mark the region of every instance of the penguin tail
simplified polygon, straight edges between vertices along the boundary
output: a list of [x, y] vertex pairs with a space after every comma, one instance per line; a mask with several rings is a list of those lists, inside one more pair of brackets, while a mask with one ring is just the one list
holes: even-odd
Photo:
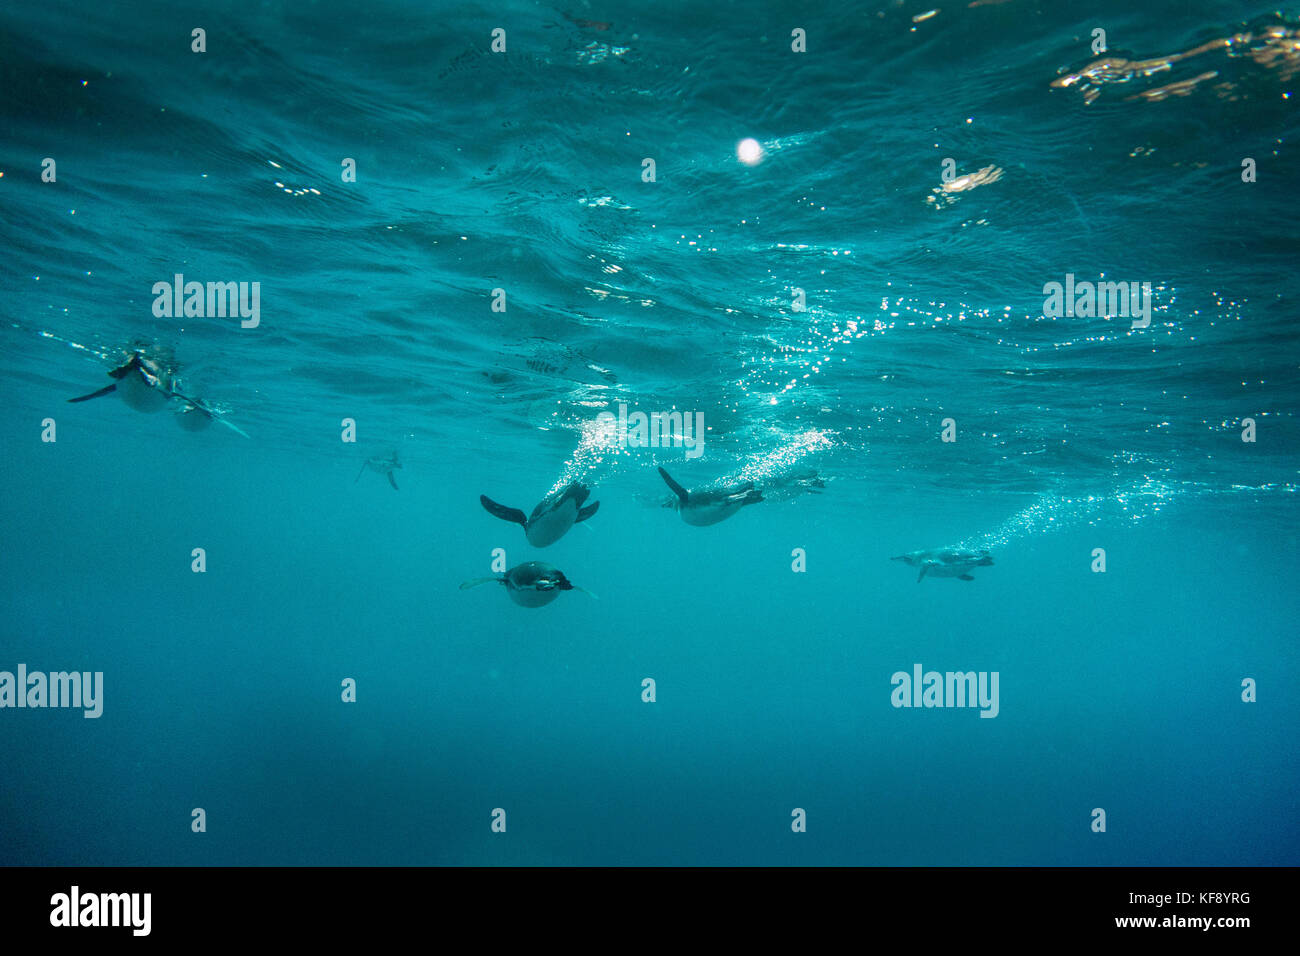
[[593, 502], [592, 504], [579, 510], [576, 520], [576, 522], [582, 522], [592, 517], [597, 511], [599, 507], [599, 502]]
[[66, 400], [70, 403], [76, 403], [86, 401], [106, 395], [116, 390], [116, 382], [89, 394]]
[[688, 501], [688, 491], [674, 480], [671, 477], [663, 467], [658, 468], [659, 473], [665, 482], [676, 495], [681, 503], [684, 504]]
[[519, 524], [526, 527], [527, 519], [525, 515], [521, 510], [504, 506], [493, 501], [484, 495], [480, 495], [480, 501], [483, 507], [491, 514], [503, 520]]

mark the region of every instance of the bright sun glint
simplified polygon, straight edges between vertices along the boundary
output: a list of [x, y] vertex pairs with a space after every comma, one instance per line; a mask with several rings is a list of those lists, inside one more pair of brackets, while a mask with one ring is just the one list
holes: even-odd
[[737, 155], [739, 160], [747, 165], [757, 165], [762, 159], [764, 154], [761, 146], [758, 141], [752, 138], [745, 138], [737, 144]]

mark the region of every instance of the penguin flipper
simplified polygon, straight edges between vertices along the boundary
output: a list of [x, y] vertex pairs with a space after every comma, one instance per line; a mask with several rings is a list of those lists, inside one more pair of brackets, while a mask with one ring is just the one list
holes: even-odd
[[974, 581], [974, 576], [967, 574], [963, 574], [958, 576], [959, 580], [968, 581]]
[[122, 365], [109, 371], [108, 374], [116, 380], [122, 379], [131, 371], [141, 367], [141, 361], [140, 352], [137, 351], [132, 354], [130, 359]]
[[116, 382], [89, 394], [66, 400], [70, 403], [75, 403], [82, 402], [112, 393], [116, 388]]
[[575, 505], [580, 509], [591, 493], [591, 489], [587, 485], [576, 481], [569, 484], [564, 490], [560, 500], [572, 499]]
[[501, 583], [504, 579], [496, 577], [481, 577], [463, 582], [459, 587], [460, 591], [488, 583]]
[[592, 517], [597, 511], [599, 507], [599, 502], [593, 502], [592, 504], [579, 510], [577, 517], [574, 522], [582, 522]]
[[930, 566], [927, 564], [922, 564], [917, 580], [918, 584], [925, 576], [928, 571]]
[[685, 504], [688, 500], [688, 491], [674, 480], [670, 476], [663, 467], [659, 467], [658, 471], [666, 483], [674, 492], [678, 496], [680, 503]]
[[363, 462], [360, 470], [358, 473], [357, 477], [354, 481], [354, 483], [357, 483], [364, 472], [367, 466], [368, 462]]
[[394, 474], [390, 471], [387, 476], [390, 484], [395, 491], [400, 490], [395, 480]]
[[484, 495], [480, 495], [480, 501], [483, 507], [491, 514], [501, 519], [519, 524], [526, 527], [527, 523], [527, 517], [521, 510], [504, 506], [493, 501]]

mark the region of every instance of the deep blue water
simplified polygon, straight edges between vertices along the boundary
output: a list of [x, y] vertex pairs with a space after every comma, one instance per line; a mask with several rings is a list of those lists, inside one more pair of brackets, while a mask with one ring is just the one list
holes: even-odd
[[[1297, 864], [1299, 363], [1296, 205], [1300, 14], [1253, 2], [1003, 3], [872, 3], [506, 3], [11, 4], [0, 12], [0, 226], [2, 230], [0, 670], [103, 672], [103, 713], [0, 707], [0, 864]], [[237, 428], [181, 429], [183, 403], [146, 415], [112, 395], [79, 404], [136, 345], [171, 364], [174, 386]], [[891, 674], [923, 669], [999, 673], [999, 711], [892, 707]], [[524, 511], [571, 480], [589, 483], [600, 511], [544, 550], [479, 506], [480, 493]], [[1068, 276], [1151, 284], [1150, 326], [1119, 316], [1045, 316], [1044, 287]], [[156, 317], [153, 288], [178, 273], [198, 282], [260, 282], [258, 327], [225, 316]], [[702, 413], [704, 450], [617, 447], [595, 416], [619, 408]], [[581, 587], [538, 609], [515, 606], [500, 586], [458, 587], [488, 573], [497, 547], [511, 564], [550, 561]], [[708, 528], [682, 523], [656, 465], [694, 489], [753, 481], [765, 499]], [[960, 546], [992, 553], [970, 581], [918, 576], [893, 555]], [[363, 462], [398, 453], [397, 492]], [[746, 137], [763, 150], [756, 166], [737, 159]]]

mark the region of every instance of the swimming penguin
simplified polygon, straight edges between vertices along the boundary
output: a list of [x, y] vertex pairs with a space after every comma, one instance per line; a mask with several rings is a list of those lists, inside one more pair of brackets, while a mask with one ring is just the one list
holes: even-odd
[[553, 601], [561, 591], [576, 590], [595, 597], [591, 592], [572, 584], [560, 570], [545, 562], [531, 561], [515, 566], [499, 577], [486, 577], [469, 580], [460, 585], [461, 590], [488, 583], [504, 583], [511, 600], [524, 607], [541, 607]]
[[657, 469], [664, 480], [677, 496], [676, 506], [683, 520], [688, 524], [696, 526], [706, 526], [718, 523], [736, 513], [741, 507], [763, 501], [762, 493], [756, 490], [752, 481], [721, 489], [690, 492], [673, 480], [663, 467]]
[[164, 408], [169, 400], [180, 393], [173, 391], [173, 378], [160, 363], [136, 349], [128, 361], [108, 373], [116, 382], [89, 394], [67, 400], [72, 403], [82, 402], [116, 392], [130, 407], [143, 412], [155, 412]]
[[951, 549], [918, 551], [894, 557], [891, 560], [901, 560], [911, 566], [920, 568], [917, 583], [928, 575], [932, 577], [953, 577], [966, 581], [975, 580], [969, 571], [975, 567], [992, 565], [994, 561], [987, 550]]
[[546, 547], [561, 538], [575, 523], [587, 520], [597, 512], [599, 501], [583, 507], [591, 492], [590, 487], [578, 482], [572, 482], [559, 491], [547, 497], [534, 508], [532, 514], [526, 518], [521, 510], [500, 505], [484, 495], [480, 495], [480, 502], [487, 511], [498, 518], [523, 525], [527, 541], [535, 547]]
[[395, 450], [388, 458], [370, 458], [364, 462], [354, 482], [356, 483], [367, 468], [386, 475], [390, 484], [394, 490], [399, 490], [393, 471], [402, 467]]

